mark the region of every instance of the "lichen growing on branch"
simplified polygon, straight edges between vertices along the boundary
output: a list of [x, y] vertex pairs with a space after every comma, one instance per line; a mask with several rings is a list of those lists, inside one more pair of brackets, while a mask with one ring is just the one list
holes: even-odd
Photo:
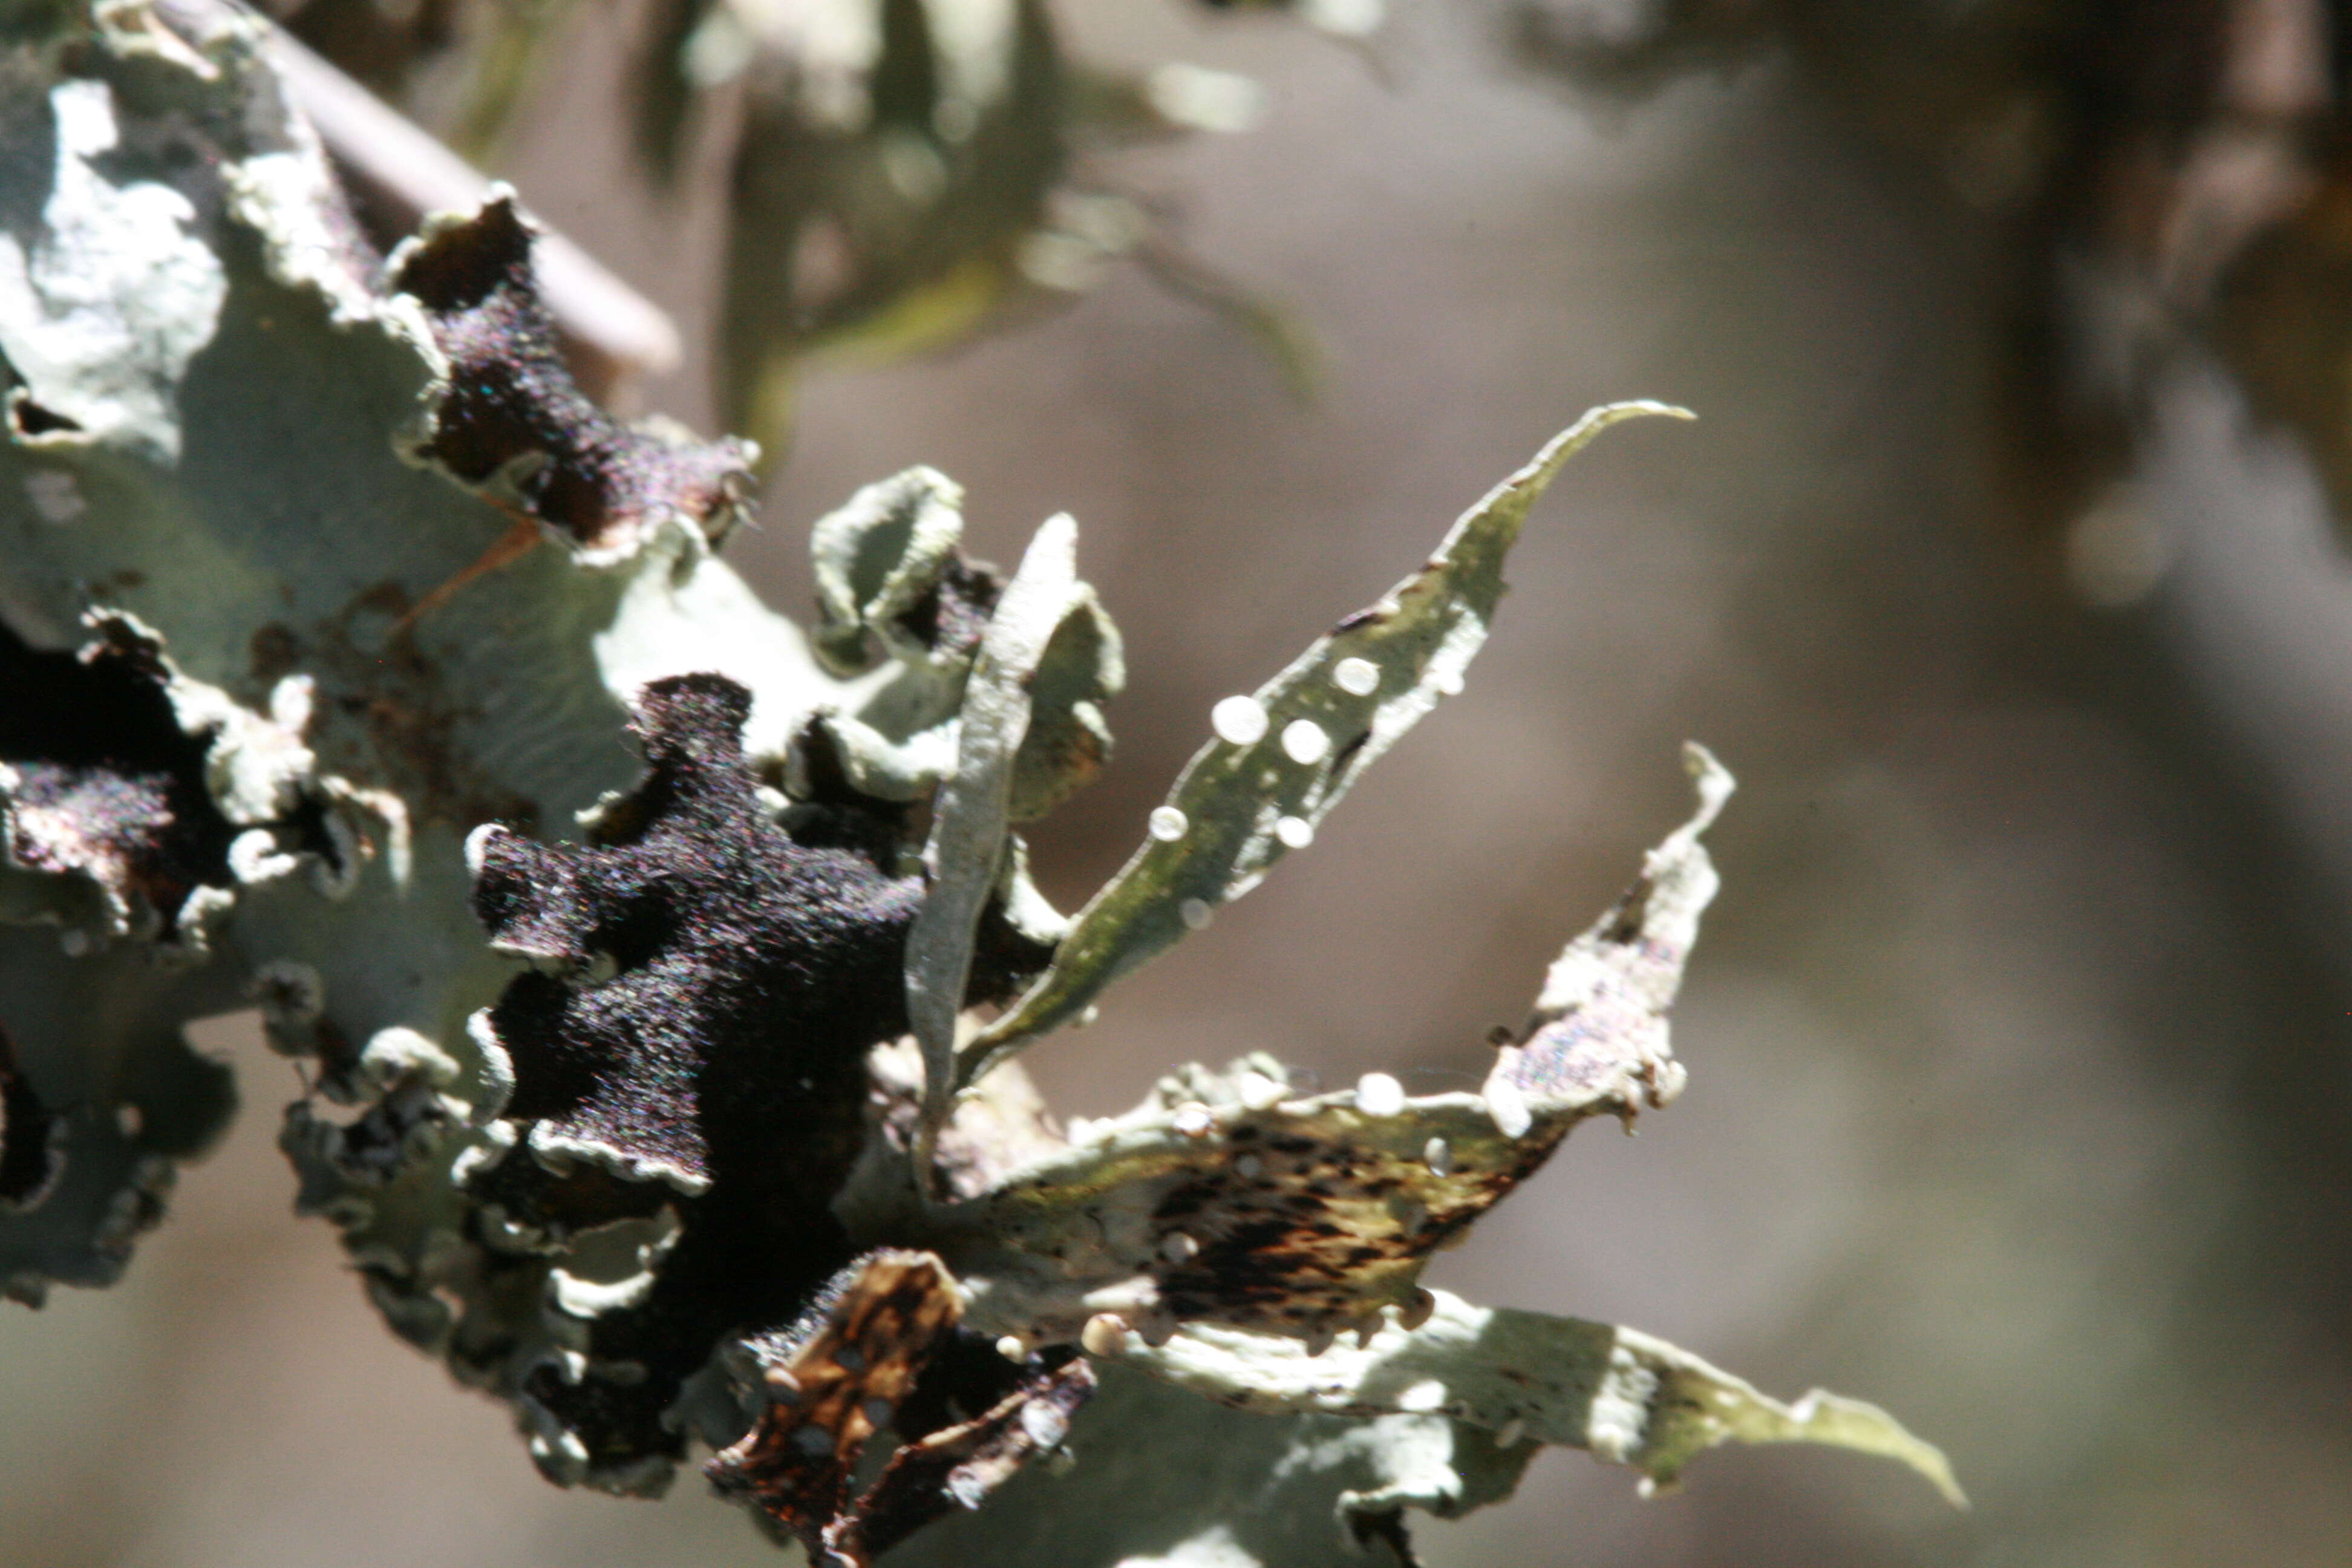
[[[1127, 650], [1078, 566], [1076, 525], [1050, 520], [1009, 577], [961, 553], [959, 490], [924, 468], [871, 486], [814, 530], [820, 614], [812, 637], [761, 605], [718, 555], [750, 497], [748, 445], [613, 420], [572, 384], [535, 289], [530, 220], [505, 191], [374, 257], [272, 63], [265, 25], [224, 0], [55, 7], [6, 37], [0, 110], [43, 154], [0, 166], [0, 348], [9, 374], [0, 519], [0, 1278], [16, 1299], [109, 1281], [232, 1105], [226, 1072], [187, 1048], [188, 1021], [249, 1005], [305, 1079], [282, 1130], [301, 1209], [332, 1223], [390, 1327], [511, 1408], [551, 1480], [651, 1494], [701, 1448], [718, 1489], [822, 1562], [1232, 1563], [1410, 1562], [1407, 1507], [1449, 1515], [1504, 1497], [1541, 1444], [1574, 1445], [1663, 1484], [1717, 1442], [1815, 1441], [1898, 1458], [1958, 1497], [1940, 1457], [1874, 1407], [1816, 1392], [1790, 1405], [1633, 1330], [1470, 1306], [1419, 1283], [1428, 1258], [1540, 1165], [1579, 1121], [1664, 1108], [1683, 1083], [1665, 1019], [1717, 879], [1701, 841], [1732, 780], [1694, 746], [1696, 815], [1648, 855], [1626, 896], [1564, 952], [1479, 1092], [1409, 1097], [1385, 1074], [1311, 1094], [1272, 1056], [1179, 1068], [1127, 1116], [1062, 1129], [1010, 1057], [1257, 885], [1412, 724], [1454, 691], [1491, 626], [1512, 542], [1564, 461], [1639, 403], [1595, 410], [1465, 513], [1426, 563], [1253, 693], [1225, 701], [1126, 867], [1074, 918], [1030, 884], [1024, 837], [1107, 763]], [[1209, 1460], [1171, 1489], [1169, 1446]]]

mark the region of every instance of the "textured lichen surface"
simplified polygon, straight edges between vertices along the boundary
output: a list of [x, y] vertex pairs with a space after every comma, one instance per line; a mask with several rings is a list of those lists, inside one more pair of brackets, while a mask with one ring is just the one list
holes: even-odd
[[1492, 626], [1510, 546], [1566, 458], [1638, 404], [1595, 411], [1464, 515], [1427, 563], [1253, 693], [1229, 700], [1125, 868], [1073, 920], [1029, 885], [1024, 836], [1107, 764], [1127, 650], [1080, 570], [1076, 524], [1048, 520], [1009, 574], [962, 555], [960, 491], [927, 468], [871, 485], [813, 531], [819, 614], [811, 638], [760, 605], [716, 555], [749, 499], [748, 447], [614, 421], [569, 381], [534, 289], [529, 218], [505, 192], [374, 258], [267, 58], [262, 25], [222, 0], [73, 6], [7, 36], [0, 111], [33, 156], [0, 164], [0, 347], [10, 378], [0, 489], [0, 1279], [17, 1300], [115, 1278], [172, 1183], [234, 1109], [226, 1071], [187, 1047], [189, 1021], [249, 1005], [304, 1077], [282, 1130], [300, 1209], [337, 1226], [365, 1291], [392, 1329], [516, 1412], [533, 1460], [555, 1482], [656, 1492], [700, 1448], [718, 1488], [821, 1562], [1409, 1562], [1408, 1506], [1449, 1515], [1503, 1497], [1539, 1444], [1574, 1445], [1664, 1483], [1717, 1442], [1811, 1440], [1895, 1457], [1951, 1489], [1939, 1458], [1873, 1407], [1816, 1393], [1789, 1405], [1634, 1330], [1477, 1308], [1422, 1288], [1427, 1258], [1538, 1168], [1579, 1121], [1663, 1108], [1682, 1085], [1665, 1019], [1717, 878], [1700, 841], [1732, 783], [1696, 747], [1696, 815], [1648, 854], [1625, 898], [1566, 948], [1479, 1092], [1411, 1098], [1385, 1074], [1308, 1094], [1274, 1056], [1178, 1068], [1127, 1116], [1063, 1128], [1008, 1057], [1250, 890], [1463, 676]]

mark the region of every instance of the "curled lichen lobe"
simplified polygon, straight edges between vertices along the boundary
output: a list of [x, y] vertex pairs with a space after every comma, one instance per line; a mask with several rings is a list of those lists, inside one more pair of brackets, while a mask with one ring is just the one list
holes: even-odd
[[420, 454], [469, 485], [485, 488], [590, 552], [625, 552], [665, 517], [677, 517], [717, 539], [739, 521], [748, 501], [751, 447], [732, 437], [704, 444], [616, 422], [579, 390], [560, 353], [554, 325], [532, 279], [532, 231], [510, 195], [499, 195], [465, 219], [441, 221], [394, 258], [393, 286], [421, 303], [449, 373]]

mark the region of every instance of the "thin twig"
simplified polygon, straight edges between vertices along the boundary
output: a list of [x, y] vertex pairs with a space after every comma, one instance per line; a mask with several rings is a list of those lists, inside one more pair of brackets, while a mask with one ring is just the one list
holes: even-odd
[[[279, 29], [273, 32], [272, 53], [298, 103], [335, 160], [396, 217], [409, 223], [436, 211], [471, 209], [483, 200], [492, 183], [487, 176], [330, 63]], [[542, 224], [532, 257], [541, 293], [560, 331], [572, 345], [602, 362], [593, 379], [608, 383], [630, 376], [665, 374], [677, 369], [683, 358], [681, 337], [667, 314], [593, 258], [582, 247]]]

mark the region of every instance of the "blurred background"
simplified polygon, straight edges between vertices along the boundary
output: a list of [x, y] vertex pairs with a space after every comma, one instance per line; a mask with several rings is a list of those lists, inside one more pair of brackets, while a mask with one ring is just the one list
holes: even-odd
[[[2352, 581], [2335, 534], [2327, 449], [2194, 305], [2153, 219], [2101, 249], [2112, 194], [2074, 66], [2140, 54], [2166, 6], [2085, 5], [2068, 57], [1942, 48], [1933, 29], [1983, 5], [1511, 5], [1408, 0], [1363, 39], [1161, 0], [1102, 0], [1055, 13], [1070, 52], [1137, 66], [1180, 58], [1254, 77], [1265, 94], [1255, 129], [1120, 153], [1122, 185], [1313, 336], [1323, 373], [1303, 404], [1263, 340], [1134, 266], [951, 352], [800, 374], [791, 439], [731, 559], [779, 606], [807, 605], [806, 526], [859, 485], [920, 460], [962, 481], [978, 552], [1008, 561], [1046, 514], [1077, 514], [1084, 568], [1125, 630], [1130, 671], [1109, 773], [1034, 836], [1048, 892], [1072, 906], [1121, 860], [1221, 695], [1250, 688], [1417, 563], [1455, 513], [1591, 403], [1657, 396], [1702, 416], [1614, 432], [1563, 478], [1529, 527], [1500, 625], [1465, 695], [1430, 718], [1266, 887], [1028, 1058], [1065, 1116], [1121, 1109], [1171, 1063], [1268, 1048], [1335, 1083], [1382, 1068], [1417, 1091], [1475, 1087], [1490, 1025], [1521, 1020], [1545, 965], [1688, 808], [1678, 743], [1706, 741], [1743, 783], [1712, 842], [1724, 877], [1675, 1022], [1692, 1087], [1631, 1140], [1591, 1127], [1432, 1274], [1467, 1297], [1635, 1324], [1790, 1396], [1819, 1383], [1884, 1405], [1949, 1453], [1977, 1507], [1958, 1516], [1904, 1473], [1834, 1451], [1723, 1450], [1696, 1463], [1682, 1493], [1642, 1502], [1628, 1473], [1549, 1451], [1514, 1503], [1415, 1532], [1435, 1565], [2346, 1564], [2352, 1542]], [[538, 1479], [503, 1415], [384, 1332], [322, 1222], [293, 1223], [275, 1114], [299, 1086], [245, 1019], [204, 1033], [238, 1065], [246, 1110], [116, 1287], [0, 1316], [0, 1557], [26, 1568], [774, 1563], [777, 1552], [688, 1477], [659, 1505], [554, 1491]], [[633, 156], [625, 102], [648, 7], [619, 0], [566, 14], [488, 160], [539, 213], [671, 313], [688, 355], [627, 395], [713, 430], [727, 170], [705, 133], [666, 193]], [[2272, 3], [2220, 8], [2319, 28], [2267, 80], [2328, 95], [2324, 9]], [[2326, 346], [2318, 296], [2269, 290], [2252, 319], [2272, 344]], [[2267, 111], [2232, 100], [2215, 122], [2260, 141]], [[2173, 173], [2194, 163], [2196, 124], [2163, 124]], [[2018, 128], [2012, 102], [2036, 71], [2060, 82]], [[2326, 201], [2324, 144], [2293, 200]], [[2124, 369], [2092, 374], [2082, 362], [2122, 340]], [[1698, 42], [1633, 58], [1680, 21]], [[2172, 55], [2243, 45], [2186, 30]]]

